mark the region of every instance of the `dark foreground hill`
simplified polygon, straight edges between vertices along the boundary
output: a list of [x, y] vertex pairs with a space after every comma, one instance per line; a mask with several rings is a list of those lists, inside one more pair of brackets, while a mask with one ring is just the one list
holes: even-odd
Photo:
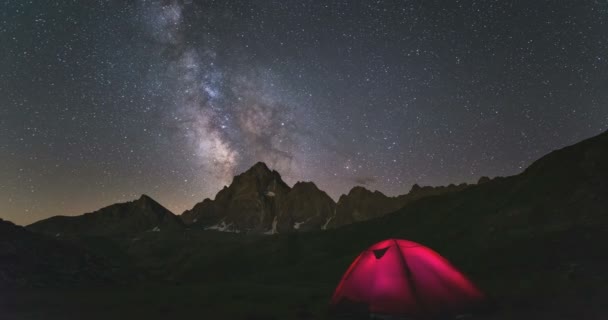
[[[389, 237], [409, 239], [429, 246], [453, 262], [494, 299], [498, 308], [495, 314], [479, 319], [604, 319], [608, 311], [608, 273], [608, 176], [608, 132], [555, 152], [536, 161], [520, 175], [495, 179], [457, 191], [414, 200], [391, 214], [331, 230], [263, 236], [204, 231], [197, 228], [142, 233], [137, 240], [117, 240], [132, 264], [128, 266], [146, 276], [135, 278], [129, 287], [75, 289], [64, 291], [53, 300], [57, 318], [69, 318], [73, 300], [81, 304], [84, 315], [101, 319], [129, 315], [136, 318], [195, 317], [204, 314], [209, 317], [232, 319], [323, 319], [329, 297], [344, 271], [361, 250], [378, 241]], [[16, 319], [25, 314], [26, 307], [49, 298], [48, 294], [26, 291], [14, 297], [9, 308]]]
[[0, 288], [17, 287], [27, 287], [62, 286], [93, 282], [104, 281], [109, 277], [106, 265], [87, 250], [43, 235], [32, 233], [21, 227], [0, 219]]

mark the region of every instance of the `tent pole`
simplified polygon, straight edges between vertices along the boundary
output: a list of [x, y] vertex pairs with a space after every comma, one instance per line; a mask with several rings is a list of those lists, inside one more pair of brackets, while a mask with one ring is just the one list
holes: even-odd
[[393, 241], [397, 247], [398, 253], [400, 257], [406, 271], [406, 277], [409, 285], [411, 289], [412, 294], [417, 303], [421, 308], [421, 309], [425, 310], [427, 309], [422, 300], [418, 295], [418, 291], [413, 278], [413, 274], [406, 260], [397, 240], [393, 239]]

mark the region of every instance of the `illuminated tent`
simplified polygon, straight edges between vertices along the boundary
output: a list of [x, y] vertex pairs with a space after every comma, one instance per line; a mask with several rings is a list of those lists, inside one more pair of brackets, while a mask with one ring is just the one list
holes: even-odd
[[369, 318], [371, 316], [383, 316], [402, 317], [406, 319], [428, 319], [465, 314], [482, 304], [484, 297], [483, 293], [470, 281], [444, 258], [431, 249], [411, 241], [395, 239], [390, 239], [379, 242], [361, 253], [349, 267], [336, 289], [330, 302], [330, 311], [336, 315], [361, 316]]

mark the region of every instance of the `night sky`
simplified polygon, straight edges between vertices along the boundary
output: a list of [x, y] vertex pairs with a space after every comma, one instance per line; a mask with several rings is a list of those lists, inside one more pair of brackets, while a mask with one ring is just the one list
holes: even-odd
[[413, 184], [434, 185], [475, 181], [481, 176], [514, 175], [544, 154], [608, 130], [608, 2], [604, 1], [231, 1], [166, 0], [130, 1], [45, 1], [5, 0], [0, 5], [0, 217], [23, 225], [56, 214], [76, 215], [116, 202], [134, 199], [145, 192], [178, 214], [229, 184], [233, 176], [261, 160], [281, 173], [287, 183], [310, 179], [335, 199], [356, 184], [391, 195], [406, 193]]

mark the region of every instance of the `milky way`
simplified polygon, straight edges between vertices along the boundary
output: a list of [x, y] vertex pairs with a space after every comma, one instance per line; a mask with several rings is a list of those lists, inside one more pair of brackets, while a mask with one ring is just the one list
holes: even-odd
[[608, 129], [608, 3], [592, 1], [542, 1], [511, 3], [500, 1], [451, 1], [447, 3], [423, 1], [378, 2], [326, 1], [215, 1], [139, 0], [135, 1], [57, 2], [4, 1], [0, 6], [0, 190], [0, 216], [22, 224], [57, 214], [80, 214], [114, 202], [130, 200], [145, 192], [178, 214], [229, 184], [233, 176], [261, 160], [281, 173], [288, 184], [310, 179], [336, 199], [357, 184], [392, 195], [407, 193], [412, 184], [433, 185], [476, 181], [480, 176], [515, 175], [540, 156]]
[[[295, 168], [301, 165], [298, 161], [305, 159], [306, 154], [297, 152], [301, 147], [299, 143], [302, 137], [292, 118], [294, 114], [292, 106], [282, 101], [284, 97], [273, 88], [273, 77], [271, 69], [248, 68], [247, 70], [223, 71], [229, 67], [222, 67], [212, 37], [200, 42], [190, 41], [186, 35], [190, 32], [191, 24], [187, 24], [184, 10], [192, 8], [177, 1], [164, 2], [152, 1], [142, 1], [139, 6], [146, 11], [144, 22], [150, 35], [159, 45], [154, 49], [170, 57], [162, 62], [166, 69], [165, 83], [153, 85], [172, 89], [167, 94], [172, 98], [167, 107], [171, 112], [169, 122], [176, 121], [181, 135], [193, 153], [192, 163], [200, 169], [196, 179], [210, 187], [209, 192], [216, 191], [217, 187], [229, 184], [238, 169], [257, 161], [263, 161], [289, 177]], [[215, 12], [207, 12], [207, 18], [215, 16]]]

